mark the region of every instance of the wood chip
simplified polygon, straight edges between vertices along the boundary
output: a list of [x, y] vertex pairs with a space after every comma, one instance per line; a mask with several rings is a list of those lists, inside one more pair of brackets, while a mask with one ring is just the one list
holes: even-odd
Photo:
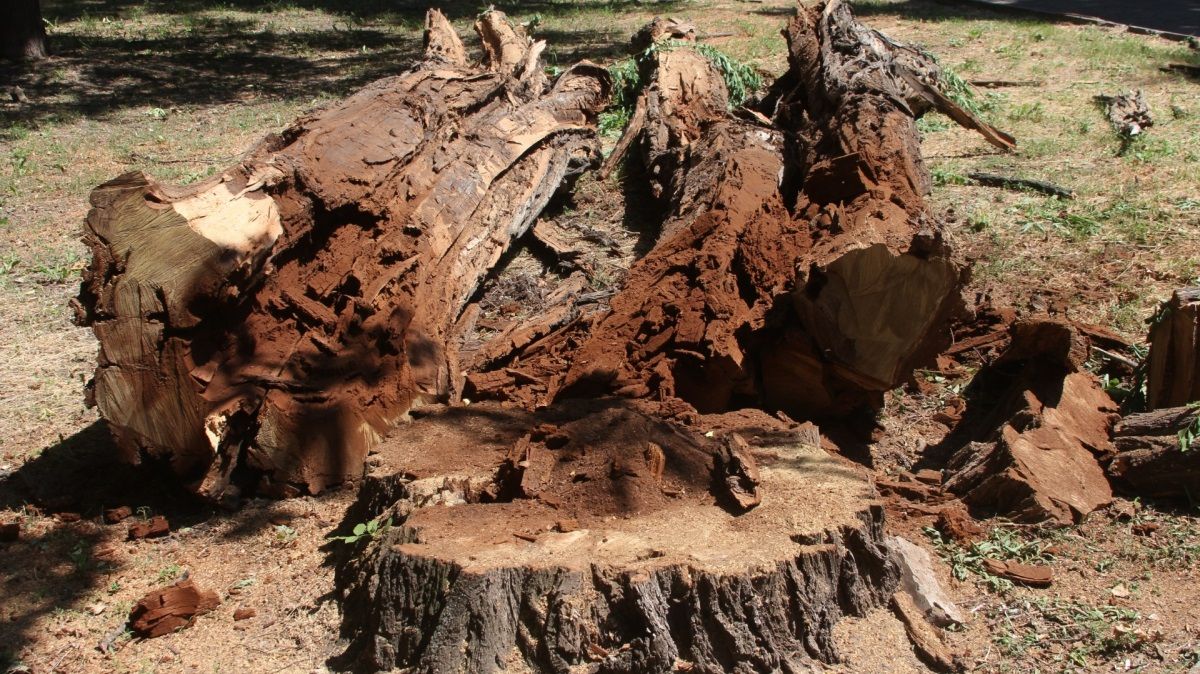
[[128, 532], [128, 540], [136, 540], [166, 536], [170, 531], [169, 523], [165, 517], [160, 515], [156, 515], [148, 520], [140, 520], [130, 525]]
[[220, 604], [220, 600], [215, 592], [203, 590], [194, 585], [192, 579], [185, 579], [167, 587], [152, 591], [142, 598], [132, 610], [129, 617], [129, 629], [142, 638], [155, 638], [189, 626], [196, 617], [212, 610]]
[[1012, 561], [1004, 561], [984, 558], [982, 562], [983, 567], [991, 574], [1024, 585], [1032, 587], [1048, 587], [1052, 584], [1053, 576], [1052, 568], [1045, 566], [1035, 566]]

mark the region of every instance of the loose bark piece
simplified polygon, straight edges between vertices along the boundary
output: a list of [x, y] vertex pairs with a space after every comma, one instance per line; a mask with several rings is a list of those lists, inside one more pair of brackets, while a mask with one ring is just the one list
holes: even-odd
[[912, 599], [907, 593], [898, 592], [893, 595], [891, 603], [893, 611], [905, 626], [906, 632], [919, 658], [936, 671], [945, 672], [956, 672], [964, 669], [956, 663], [953, 655], [935, 629], [928, 623], [914, 604]]
[[190, 578], [172, 585], [152, 591], [137, 602], [130, 614], [128, 623], [130, 629], [139, 636], [145, 638], [155, 638], [189, 626], [197, 616], [210, 612], [221, 603], [215, 592], [199, 589]]
[[103, 514], [104, 521], [109, 524], [115, 524], [125, 520], [133, 515], [133, 510], [128, 506], [122, 506], [105, 510]]
[[[884, 546], [880, 509], [869, 504], [870, 486], [862, 472], [845, 466], [818, 449], [778, 435], [761, 445], [748, 442], [768, 498], [743, 515], [715, 506], [711, 465], [720, 442], [693, 430], [656, 420], [650, 403], [610, 400], [565, 402], [533, 414], [482, 403], [433, 411], [378, 447], [379, 468], [365, 479], [347, 523], [389, 516], [394, 525], [368, 546], [347, 551], [337, 566], [337, 583], [344, 593], [343, 616], [352, 643], [339, 665], [376, 669], [410, 668], [415, 672], [494, 672], [518, 669], [539, 674], [580, 669], [614, 672], [666, 672], [687, 661], [698, 672], [730, 672], [735, 662], [758, 671], [798, 670], [815, 660], [832, 661], [836, 656], [831, 628], [843, 614], [859, 615], [889, 599], [898, 573]], [[536, 498], [489, 499], [495, 464], [523, 438], [554, 460]], [[663, 483], [679, 492], [668, 497], [644, 455], [649, 441], [663, 451]], [[612, 472], [612, 461], [633, 469]]]
[[953, 434], [938, 449], [956, 451], [948, 462], [945, 488], [974, 508], [1024, 521], [1052, 520], [1068, 524], [1111, 501], [1112, 492], [1096, 457], [1112, 454], [1109, 436], [1117, 408], [1092, 374], [1080, 370], [1087, 359], [1088, 341], [1069, 324], [1051, 321], [1019, 321], [1010, 328], [1010, 345], [995, 363], [981, 370], [967, 391], [967, 412]]
[[1139, 89], [1135, 91], [1123, 92], [1116, 95], [1100, 95], [1095, 98], [1106, 106], [1106, 113], [1110, 122], [1118, 133], [1122, 136], [1128, 138], [1141, 134], [1145, 129], [1153, 125], [1149, 108], [1144, 98], [1143, 92]]
[[1107, 467], [1107, 472], [1115, 487], [1126, 493], [1145, 497], [1194, 499], [1200, 492], [1200, 439], [1196, 431], [1200, 418], [1200, 407], [1185, 406], [1126, 416], [1118, 425], [1114, 434], [1115, 455]]
[[1005, 561], [986, 558], [981, 562], [985, 570], [994, 575], [1025, 585], [1042, 588], [1051, 586], [1053, 579], [1053, 573], [1051, 567], [1030, 565], [1010, 560]]
[[156, 515], [147, 520], [139, 520], [130, 525], [128, 529], [127, 536], [127, 540], [139, 540], [149, 538], [155, 538], [168, 535], [170, 531], [169, 523], [165, 517], [160, 515]]
[[128, 460], [160, 456], [210, 499], [237, 495], [234, 480], [292, 484], [310, 492], [361, 474], [365, 453], [415, 405], [449, 397], [459, 368], [460, 316], [487, 273], [533, 221], [562, 182], [598, 157], [593, 122], [608, 98], [608, 73], [588, 63], [577, 64], [547, 85], [539, 57], [544, 44], [530, 42], [498, 12], [484, 13], [476, 24], [486, 53], [483, 65], [467, 66], [462, 45], [445, 18], [435, 11], [427, 17], [426, 58], [404, 74], [378, 81], [344, 101], [307, 117], [252, 150], [241, 164], [198, 186], [170, 189], [138, 173], [120, 177], [93, 192], [86, 239], [94, 254], [76, 306], [80, 322], [92, 326], [102, 346], [92, 396]]
[[965, 618], [957, 606], [949, 599], [936, 576], [929, 553], [922, 548], [901, 537], [890, 537], [887, 543], [895, 556], [900, 570], [901, 588], [910, 598], [915, 608], [919, 609], [920, 614], [939, 626], [945, 627], [966, 623]]
[[1177, 289], [1156, 315], [1149, 332], [1150, 348], [1146, 382], [1148, 408], [1153, 409], [1179, 407], [1200, 399], [1200, 306], [1200, 287]]

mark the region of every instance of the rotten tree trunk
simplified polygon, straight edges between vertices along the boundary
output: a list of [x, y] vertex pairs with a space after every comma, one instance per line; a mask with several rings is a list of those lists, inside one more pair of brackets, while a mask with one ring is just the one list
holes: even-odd
[[[514, 375], [496, 376], [497, 370], [519, 360], [522, 372], [542, 384], [537, 402], [602, 394], [682, 400], [701, 413], [760, 404], [806, 418], [825, 417], [879, 402], [883, 392], [901, 383], [917, 365], [937, 353], [948, 341], [947, 321], [961, 305], [962, 269], [952, 260], [940, 225], [928, 210], [929, 177], [920, 156], [912, 108], [904, 103], [905, 86], [892, 74], [893, 55], [887, 42], [854, 21], [845, 3], [831, 2], [817, 9], [803, 10], [787, 29], [792, 69], [779, 80], [790, 85], [776, 100], [774, 123], [760, 114], [731, 115], [722, 75], [697, 51], [684, 48], [657, 51], [645, 79], [649, 84], [630, 132], [637, 134], [654, 189], [669, 204], [658, 241], [650, 253], [631, 268], [625, 287], [610, 301], [611, 309], [532, 345], [480, 363], [486, 371], [467, 378], [476, 396], [528, 400], [529, 383]], [[785, 130], [794, 140], [785, 150]]]
[[294, 487], [311, 492], [361, 474], [366, 452], [414, 406], [450, 396], [463, 308], [496, 261], [530, 225], [565, 178], [592, 163], [597, 155], [593, 121], [608, 99], [609, 80], [604, 69], [582, 62], [547, 84], [540, 58], [545, 43], [529, 41], [498, 12], [486, 12], [475, 25], [485, 47], [481, 66], [468, 65], [463, 45], [443, 15], [431, 10], [427, 22], [425, 59], [406, 73], [374, 83], [341, 103], [311, 115], [253, 149], [241, 163], [202, 185], [185, 188], [164, 187], [139, 172], [123, 176], [95, 190], [85, 236], [94, 256], [76, 306], [80, 323], [92, 326], [101, 344], [93, 398], [128, 458], [161, 457], [212, 499], [235, 494], [235, 475], [260, 476], [285, 493]]

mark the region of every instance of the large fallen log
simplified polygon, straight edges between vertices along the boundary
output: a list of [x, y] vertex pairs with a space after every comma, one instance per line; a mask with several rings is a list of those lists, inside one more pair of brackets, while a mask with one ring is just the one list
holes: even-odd
[[940, 224], [928, 209], [929, 177], [920, 156], [913, 110], [904, 101], [912, 93], [894, 74], [892, 49], [874, 32], [854, 22], [846, 3], [834, 2], [798, 14], [787, 30], [791, 66], [772, 102], [774, 122], [758, 114], [735, 115], [728, 111], [728, 93], [718, 70], [685, 44], [656, 51], [643, 78], [648, 83], [630, 132], [639, 135], [642, 159], [669, 205], [656, 246], [632, 267], [623, 289], [610, 301], [610, 310], [491, 361], [467, 381], [475, 396], [523, 399], [528, 383], [515, 376], [496, 377], [492, 373], [519, 360], [523, 371], [544, 384], [538, 402], [608, 393], [632, 397], [679, 398], [702, 413], [758, 404], [804, 418], [826, 417], [873, 404], [949, 343], [947, 323], [961, 305], [962, 270], [951, 258]]
[[163, 459], [211, 499], [234, 494], [234, 474], [261, 475], [269, 485], [313, 491], [361, 474], [366, 452], [416, 405], [449, 397], [464, 307], [498, 259], [529, 226], [564, 180], [598, 157], [593, 122], [608, 99], [609, 80], [605, 70], [582, 62], [548, 83], [540, 57], [545, 43], [530, 41], [498, 11], [484, 13], [475, 26], [484, 46], [482, 64], [468, 65], [465, 47], [441, 13], [428, 13], [425, 58], [402, 75], [378, 81], [339, 104], [310, 115], [250, 151], [242, 162], [203, 184], [184, 188], [164, 186], [140, 173], [127, 174], [95, 190], [85, 239], [94, 254], [76, 305], [79, 323], [92, 326], [102, 347], [91, 396], [129, 460]]

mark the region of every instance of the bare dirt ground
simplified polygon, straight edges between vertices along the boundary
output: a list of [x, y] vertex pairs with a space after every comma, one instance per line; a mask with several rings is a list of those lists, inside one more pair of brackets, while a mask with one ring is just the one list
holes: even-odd
[[[135, 167], [167, 180], [193, 183], [231, 162], [264, 133], [278, 130], [298, 115], [404, 66], [419, 49], [420, 12], [378, 2], [236, 0], [228, 3], [46, 0], [54, 58], [31, 69], [1, 71], [24, 88], [30, 102], [0, 104], [0, 315], [0, 523], [21, 522], [21, 541], [0, 544], [0, 670], [43, 672], [320, 672], [343, 647], [326, 550], [353, 494], [349, 489], [285, 502], [254, 501], [232, 514], [194, 505], [144, 472], [111, 469], [105, 431], [82, 400], [96, 350], [91, 333], [71, 326], [66, 306], [85, 262], [78, 238], [90, 188]], [[924, 151], [935, 179], [934, 202], [951, 222], [958, 248], [976, 264], [972, 292], [1027, 314], [1050, 313], [1109, 327], [1136, 344], [1144, 340], [1144, 321], [1172, 288], [1200, 282], [1200, 83], [1158, 69], [1167, 62], [1197, 62], [1187, 45], [1103, 28], [1056, 24], [968, 7], [909, 0], [858, 3], [867, 23], [900, 39], [922, 43], [965, 80], [1034, 81], [1034, 85], [974, 90], [986, 118], [1018, 137], [1020, 151], [1004, 155], [939, 116], [922, 121]], [[975, 672], [1186, 672], [1200, 664], [1200, 527], [1195, 506], [1121, 502], [1074, 528], [1028, 528], [993, 520], [987, 540], [967, 550], [927, 533], [931, 518], [889, 512], [890, 528], [940, 555], [943, 580], [971, 619], [947, 639]], [[721, 49], [772, 74], [784, 70], [784, 47], [778, 31], [793, 8], [791, 0], [549, 3], [500, 7], [550, 41], [553, 62], [619, 59], [629, 34], [658, 13], [689, 18]], [[544, 216], [570, 231], [600, 240], [586, 261], [594, 290], [616, 285], [640, 241], [636, 210], [622, 208], [628, 176], [584, 177], [574, 198]], [[893, 392], [883, 418], [884, 438], [860, 458], [883, 475], [911, 466], [947, 429], [932, 418], [966, 382], [928, 372], [926, 388]], [[222, 604], [185, 631], [140, 642], [124, 633], [125, 618], [138, 597], [183, 575], [219, 593]], [[837, 627], [844, 660], [830, 672], [923, 672], [896, 620], [882, 610]], [[518, 254], [494, 284], [492, 312], [508, 312], [537, 297], [557, 269], [544, 255]], [[1129, 88], [1142, 88], [1157, 120], [1145, 137], [1124, 148], [1091, 98]], [[1047, 561], [1057, 576], [1050, 589], [1013, 588], [982, 570], [981, 556]], [[971, 170], [1050, 180], [1077, 191], [1073, 202], [967, 184]], [[103, 525], [101, 510], [122, 504], [136, 510], [135, 519], [165, 513], [173, 527], [166, 538], [126, 542], [126, 524]], [[446, 9], [464, 34], [479, 7], [456, 3]], [[254, 608], [255, 617], [234, 621], [238, 608]]]

